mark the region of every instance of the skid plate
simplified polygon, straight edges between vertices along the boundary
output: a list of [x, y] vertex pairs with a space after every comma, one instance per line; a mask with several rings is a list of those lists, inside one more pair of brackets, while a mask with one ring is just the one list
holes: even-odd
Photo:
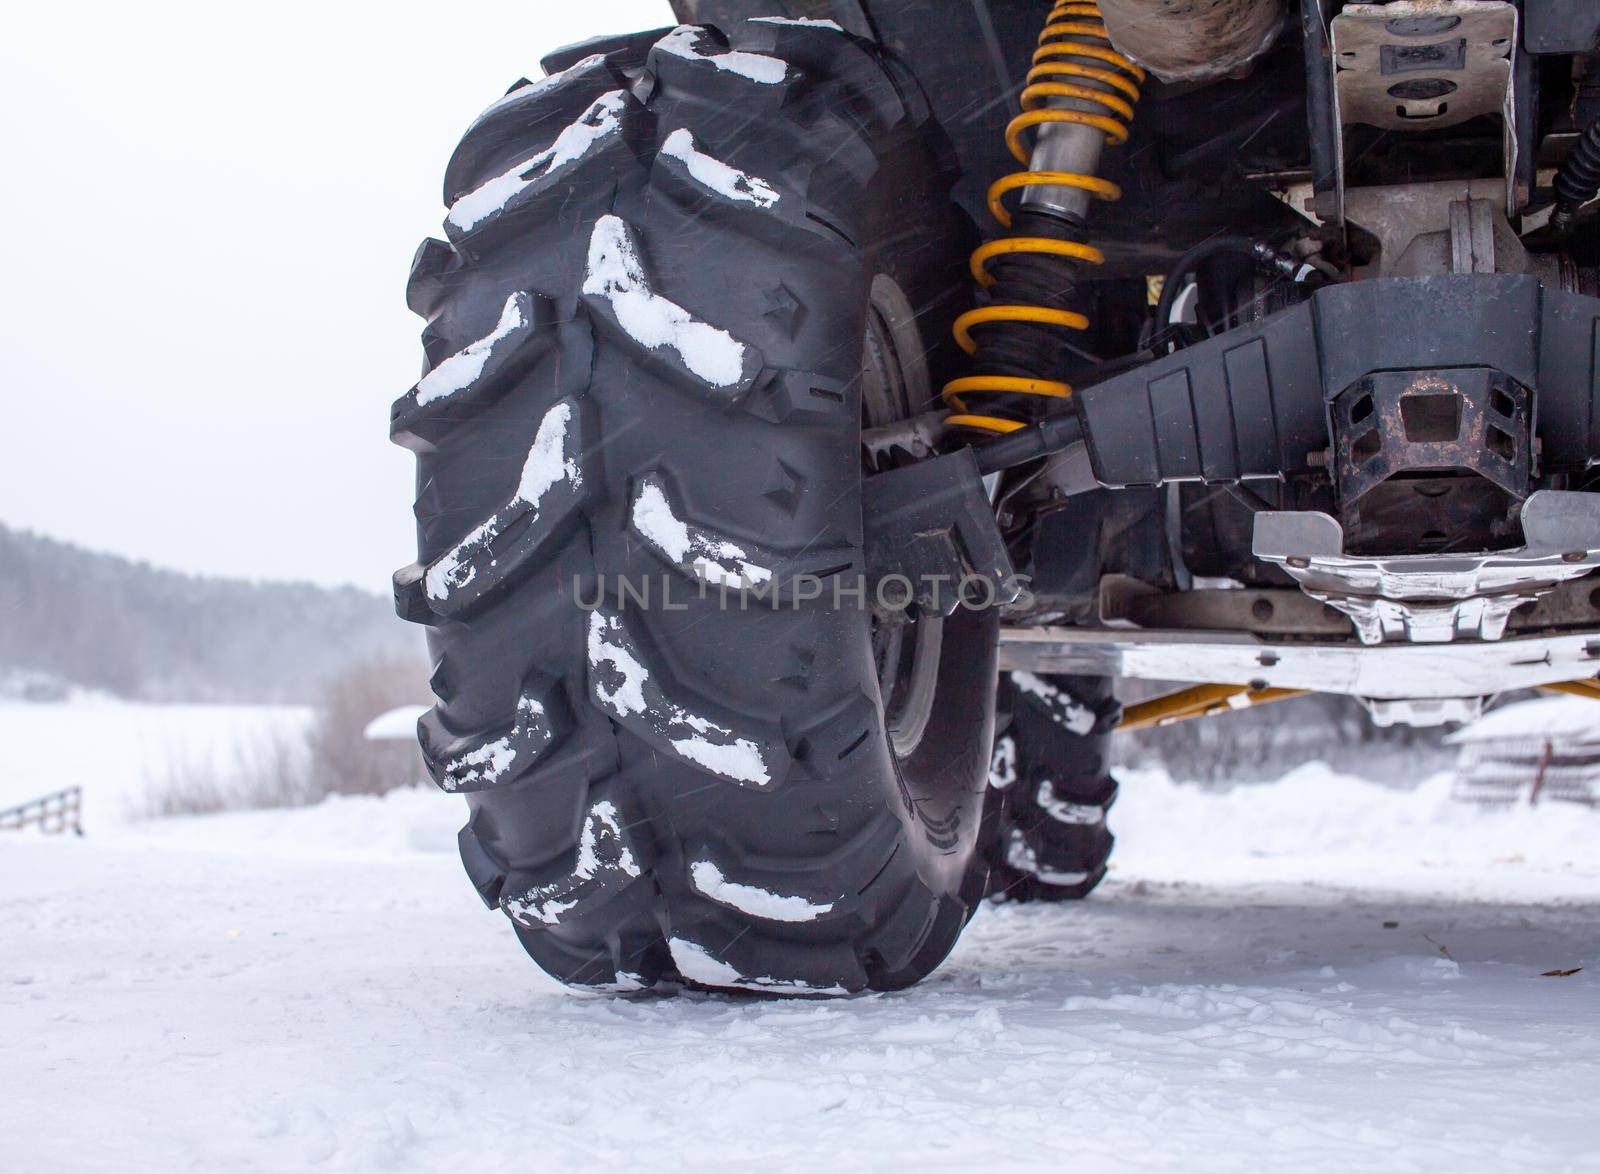
[[1003, 627], [999, 661], [1002, 669], [1120, 676], [1165, 681], [1256, 684], [1378, 699], [1464, 698], [1593, 677], [1600, 672], [1600, 631], [1429, 645], [1405, 644], [1364, 645], [1354, 641], [1268, 641], [1246, 634], [1170, 630], [1045, 627]]

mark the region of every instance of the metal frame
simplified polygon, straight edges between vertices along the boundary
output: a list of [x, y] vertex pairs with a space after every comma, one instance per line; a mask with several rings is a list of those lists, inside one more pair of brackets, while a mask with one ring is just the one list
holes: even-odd
[[[1517, 8], [1502, 0], [1395, 0], [1386, 4], [1347, 4], [1329, 25], [1333, 51], [1333, 87], [1339, 127], [1352, 122], [1405, 131], [1452, 126], [1483, 114], [1500, 113], [1503, 123], [1506, 205], [1514, 207], [1517, 148], [1513, 55], [1518, 29]], [[1410, 95], [1394, 92], [1405, 84], [1420, 81], [1451, 87], [1438, 93]], [[1343, 133], [1338, 134], [1340, 197], [1342, 203]]]
[[1541, 687], [1594, 678], [1600, 671], [1600, 632], [1506, 638], [1492, 643], [1362, 645], [1354, 641], [1275, 641], [1238, 633], [1204, 633], [1191, 630], [1128, 630], [1043, 626], [1002, 628], [999, 659], [1002, 670], [1121, 676], [1160, 681], [1184, 681], [1239, 686], [1242, 681], [1254, 689], [1289, 688], [1380, 700], [1405, 700], [1480, 697], [1516, 689]]

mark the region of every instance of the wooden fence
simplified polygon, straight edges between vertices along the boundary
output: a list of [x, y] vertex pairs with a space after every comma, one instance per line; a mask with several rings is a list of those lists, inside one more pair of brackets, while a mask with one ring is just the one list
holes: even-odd
[[8, 808], [0, 809], [0, 830], [18, 830], [35, 825], [48, 834], [64, 834], [68, 832], [78, 836], [83, 836], [82, 817], [82, 787], [74, 786]]
[[1524, 801], [1531, 805], [1548, 800], [1593, 804], [1600, 803], [1600, 744], [1533, 737], [1463, 744], [1453, 791], [1457, 799], [1486, 804], [1507, 804]]

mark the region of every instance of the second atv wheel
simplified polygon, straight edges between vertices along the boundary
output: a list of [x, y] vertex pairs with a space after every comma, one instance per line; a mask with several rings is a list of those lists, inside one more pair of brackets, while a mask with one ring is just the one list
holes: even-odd
[[1114, 841], [1105, 820], [1118, 792], [1117, 784], [1109, 769], [1110, 740], [1120, 715], [1109, 678], [1011, 673], [1001, 679], [997, 736], [990, 774], [989, 810], [986, 815], [985, 850], [993, 855], [988, 893], [1000, 900], [1068, 900], [1086, 897], [1104, 878]]

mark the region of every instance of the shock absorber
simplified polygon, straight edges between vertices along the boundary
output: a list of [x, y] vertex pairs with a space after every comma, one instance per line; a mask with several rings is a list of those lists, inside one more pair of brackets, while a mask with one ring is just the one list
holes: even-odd
[[1557, 174], [1554, 183], [1557, 200], [1550, 224], [1556, 231], [1563, 234], [1570, 232], [1579, 209], [1600, 194], [1600, 119], [1590, 123], [1576, 142]]
[[[1092, 199], [1115, 200], [1122, 194], [1116, 185], [1095, 175], [1104, 145], [1125, 143], [1145, 72], [1111, 46], [1097, 3], [1080, 0], [1056, 0], [1040, 36], [1020, 99], [1021, 111], [1008, 125], [1004, 134], [1011, 153], [1028, 170], [1008, 174], [991, 185], [986, 196], [989, 209], [1006, 233], [974, 250], [969, 265], [988, 302], [961, 315], [952, 326], [957, 343], [974, 358], [976, 374], [952, 380], [943, 387], [942, 398], [953, 411], [946, 422], [992, 434], [1012, 432], [1045, 414], [1049, 400], [1071, 396], [1071, 385], [1054, 377], [1063, 329], [1085, 330], [1090, 322], [1078, 309], [1077, 266], [1103, 263], [1103, 254], [1084, 240], [1085, 217]], [[1021, 191], [1016, 211], [1005, 206], [1005, 196]]]

